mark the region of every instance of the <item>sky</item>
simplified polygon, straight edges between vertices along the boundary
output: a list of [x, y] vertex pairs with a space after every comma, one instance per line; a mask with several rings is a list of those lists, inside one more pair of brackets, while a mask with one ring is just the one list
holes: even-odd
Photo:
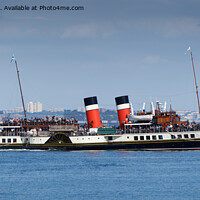
[[[44, 109], [58, 108], [73, 109], [84, 106], [83, 98], [97, 95], [99, 106], [109, 109], [115, 109], [115, 97], [127, 95], [132, 103], [135, 111], [141, 109], [144, 101], [149, 108], [150, 101], [167, 101], [168, 109], [171, 102], [173, 110], [189, 110], [198, 111], [190, 53], [185, 55], [187, 48], [191, 45], [196, 72], [197, 82], [200, 86], [200, 0], [111, 0], [47, 0], [17, 0], [1, 1], [0, 2], [0, 38], [0, 67], [1, 73], [0, 84], [1, 88], [0, 109], [5, 110], [21, 106], [21, 101], [15, 66], [14, 63], [10, 63], [13, 53], [18, 63], [25, 103], [38, 101], [42, 103]], [[5, 6], [15, 6], [17, 5], [37, 6], [38, 9], [41, 5], [50, 6], [83, 6], [85, 10], [70, 11], [58, 10], [54, 11], [30, 10], [4, 10]]]

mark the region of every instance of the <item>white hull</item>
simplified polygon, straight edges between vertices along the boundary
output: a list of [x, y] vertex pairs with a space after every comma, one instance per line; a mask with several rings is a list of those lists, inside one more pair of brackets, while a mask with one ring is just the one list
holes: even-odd
[[93, 150], [97, 149], [101, 150], [112, 149], [129, 149], [136, 150], [165, 149], [196, 149], [200, 149], [200, 131], [188, 131], [186, 132], [174, 132], [152, 133], [129, 133], [123, 134], [101, 135], [95, 135], [73, 136], [69, 136], [69, 137], [64, 134], [60, 133], [60, 135], [65, 137], [69, 140], [67, 142], [61, 139], [53, 142], [54, 143], [48, 142], [53, 138], [48, 136], [29, 136], [25, 137], [17, 136], [0, 136], [0, 148], [3, 149], [37, 149], [47, 149], [78, 150]]

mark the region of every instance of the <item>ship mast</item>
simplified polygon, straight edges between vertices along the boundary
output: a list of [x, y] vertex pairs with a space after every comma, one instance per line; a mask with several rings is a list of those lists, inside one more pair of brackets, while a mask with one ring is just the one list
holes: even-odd
[[17, 62], [14, 56], [12, 57], [14, 58], [12, 58], [15, 62], [17, 74], [19, 84], [21, 96], [22, 102], [24, 113], [25, 119], [26, 117], [26, 112], [24, 102], [22, 90], [20, 79], [19, 73], [19, 69], [17, 63]]
[[198, 105], [199, 113], [200, 115], [200, 106], [198, 92], [198, 88], [197, 84], [195, 71], [193, 59], [192, 51], [190, 52], [192, 64], [194, 77], [195, 83], [196, 92]]

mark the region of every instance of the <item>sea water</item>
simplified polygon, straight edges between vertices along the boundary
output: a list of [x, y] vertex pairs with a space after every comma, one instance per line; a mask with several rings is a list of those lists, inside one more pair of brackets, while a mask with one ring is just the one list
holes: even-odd
[[106, 200], [123, 199], [156, 199], [173, 200], [178, 199], [182, 200], [187, 199], [200, 199], [200, 151], [163, 152], [139, 151], [83, 151], [75, 152], [53, 151], [0, 151], [0, 199], [32, 199], [37, 200], [73, 199], [77, 200], [84, 199], [91, 199], [97, 200], [102, 199]]

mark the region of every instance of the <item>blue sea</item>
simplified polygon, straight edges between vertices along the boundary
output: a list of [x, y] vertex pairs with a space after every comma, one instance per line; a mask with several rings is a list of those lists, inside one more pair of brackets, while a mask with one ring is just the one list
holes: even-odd
[[75, 200], [88, 199], [97, 200], [101, 199], [105, 200], [128, 199], [155, 199], [174, 200], [178, 199], [182, 200], [200, 199], [200, 151], [163, 152], [140, 151], [136, 152], [132, 151], [83, 151], [75, 152], [53, 151], [0, 151], [0, 199], [17, 199], [21, 200], [26, 199], [42, 200], [69, 199]]

